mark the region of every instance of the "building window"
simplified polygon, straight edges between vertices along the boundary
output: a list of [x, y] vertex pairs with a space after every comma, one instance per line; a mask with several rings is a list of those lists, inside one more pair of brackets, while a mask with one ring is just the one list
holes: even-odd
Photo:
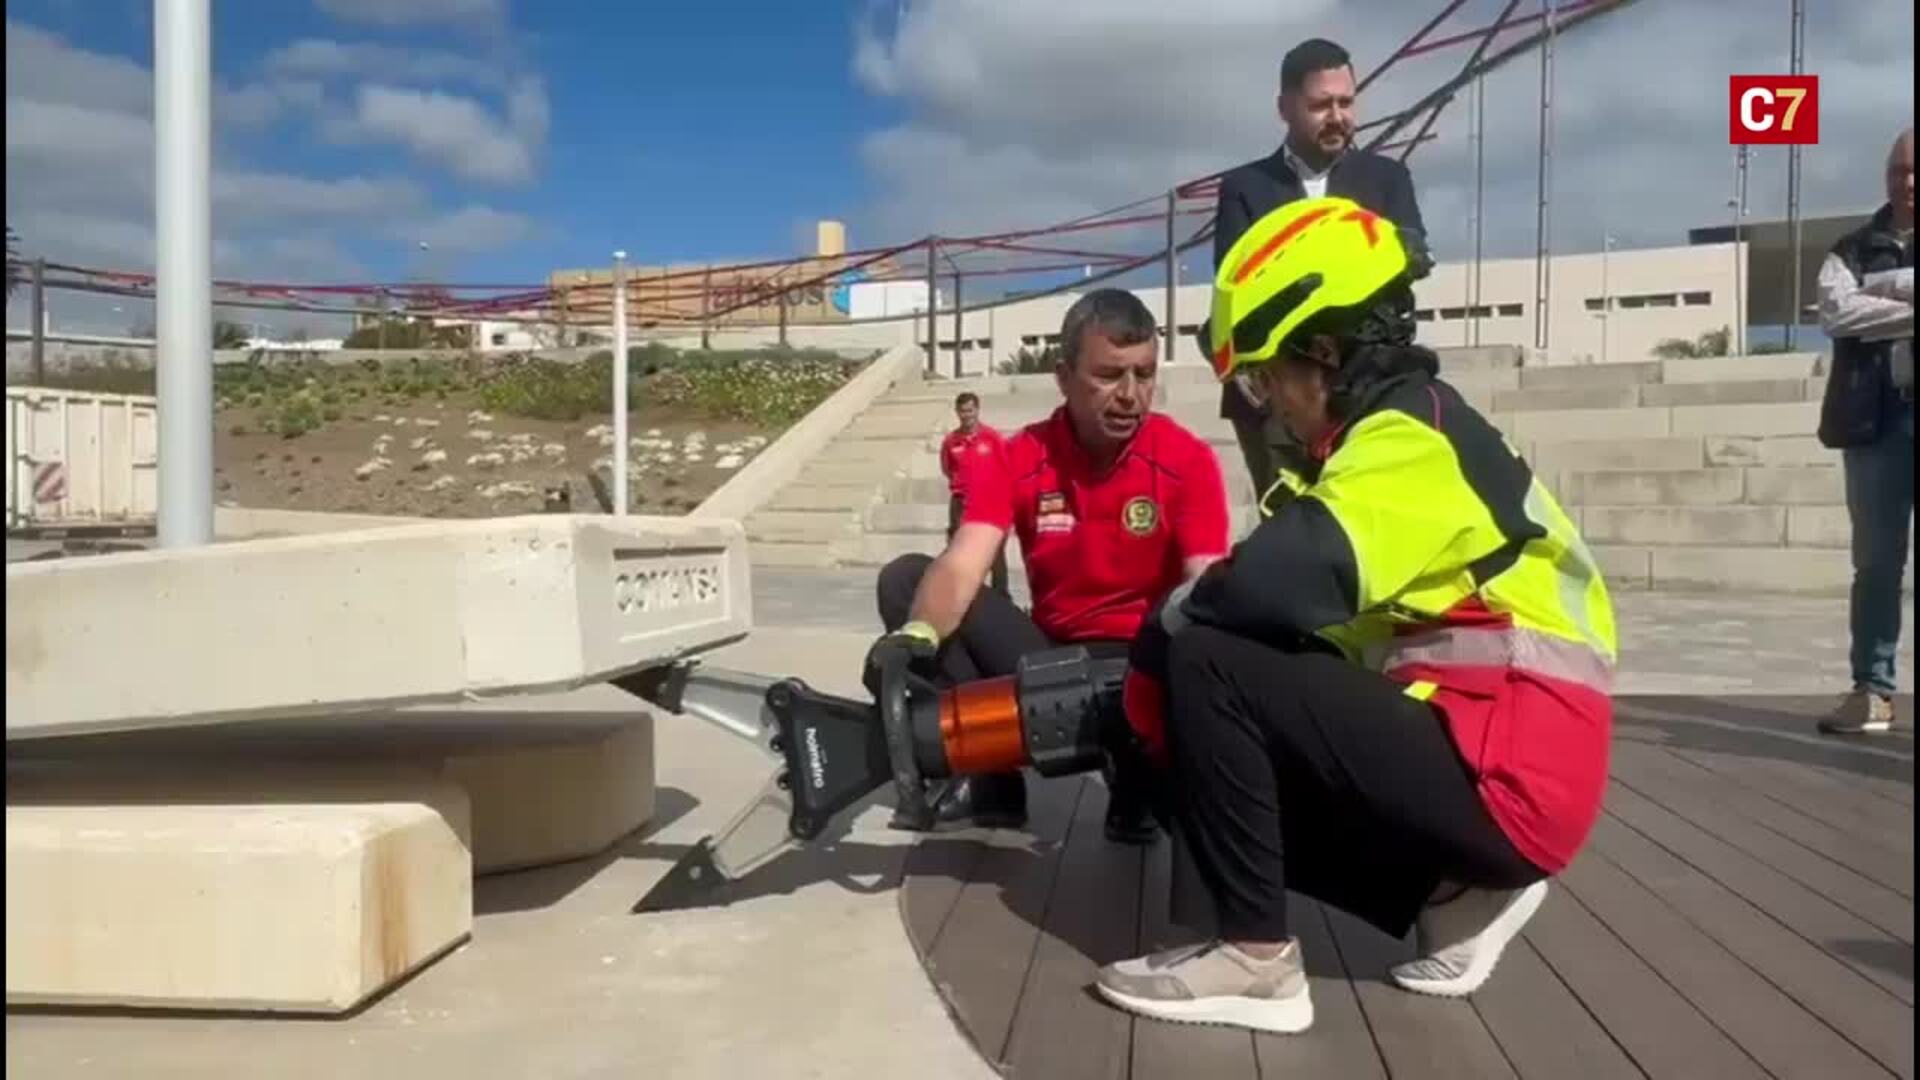
[[1590, 297], [1585, 300], [1585, 304], [1586, 310], [1596, 312], [1604, 310], [1606, 305], [1606, 299], [1598, 297]]
[[1492, 317], [1494, 309], [1490, 306], [1484, 305], [1472, 306], [1469, 311], [1471, 317], [1476, 319]]
[[1196, 323], [1188, 323], [1179, 325], [1179, 332], [1184, 335], [1192, 335], [1197, 334], [1200, 330], [1200, 325]]
[[1647, 296], [1619, 296], [1615, 301], [1617, 306], [1622, 309], [1639, 309], [1647, 306]]
[[1464, 307], [1448, 307], [1440, 309], [1439, 317], [1444, 321], [1456, 321], [1465, 318], [1467, 309]]
[[1418, 309], [1414, 312], [1416, 321], [1425, 322], [1429, 322], [1433, 321], [1435, 316], [1433, 310], [1429, 309]]
[[491, 344], [497, 347], [507, 345], [507, 334], [503, 332], [501, 333], [495, 333], [491, 335]]
[[1683, 294], [1683, 301], [1686, 306], [1709, 306], [1712, 302], [1712, 293], [1708, 291], [1694, 291]]
[[1653, 294], [1646, 298], [1648, 307], [1665, 308], [1677, 307], [1678, 299], [1676, 294]]
[[1021, 341], [1024, 346], [1037, 346], [1039, 343], [1039, 336], [1030, 334], [1021, 336]]
[[1518, 303], [1500, 304], [1497, 309], [1498, 314], [1502, 317], [1520, 317], [1523, 313], [1523, 305]]

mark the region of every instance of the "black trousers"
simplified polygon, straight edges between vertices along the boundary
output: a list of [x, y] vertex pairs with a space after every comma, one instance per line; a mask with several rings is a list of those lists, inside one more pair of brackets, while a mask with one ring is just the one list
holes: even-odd
[[[1009, 594], [1009, 570], [1006, 552], [1007, 544], [1003, 542], [992, 567], [990, 578], [990, 588], [1004, 596]], [[956, 494], [950, 496], [949, 507], [949, 519], [946, 536], [950, 541], [960, 524], [965, 505], [964, 497]]]
[[1198, 625], [1174, 636], [1169, 661], [1169, 796], [1183, 845], [1213, 901], [1220, 935], [1229, 940], [1276, 941], [1289, 937], [1286, 894], [1290, 889], [1348, 911], [1396, 938], [1404, 936], [1441, 881], [1492, 888], [1519, 888], [1547, 876], [1513, 847], [1484, 807], [1437, 709], [1404, 693], [1404, 686], [1328, 653], [1293, 653]]

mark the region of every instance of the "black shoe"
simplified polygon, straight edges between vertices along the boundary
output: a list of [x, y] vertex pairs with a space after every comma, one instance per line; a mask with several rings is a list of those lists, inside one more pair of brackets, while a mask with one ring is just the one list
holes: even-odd
[[934, 810], [939, 823], [962, 823], [979, 828], [1020, 828], [1026, 825], [1028, 818], [1025, 778], [1020, 772], [959, 778], [951, 785]]
[[1160, 831], [1159, 823], [1146, 800], [1132, 795], [1123, 787], [1119, 789], [1110, 789], [1109, 804], [1105, 819], [1105, 835], [1110, 842], [1138, 846], [1150, 845], [1158, 838]]

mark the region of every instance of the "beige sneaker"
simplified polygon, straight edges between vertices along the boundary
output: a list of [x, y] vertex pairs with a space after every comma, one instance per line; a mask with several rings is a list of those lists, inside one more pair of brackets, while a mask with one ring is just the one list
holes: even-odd
[[1849, 735], [1887, 732], [1891, 730], [1895, 720], [1895, 708], [1891, 697], [1867, 690], [1856, 690], [1846, 696], [1835, 710], [1819, 720], [1818, 729], [1824, 733]]
[[1313, 1024], [1313, 1011], [1298, 942], [1293, 940], [1272, 960], [1255, 959], [1230, 944], [1218, 942], [1175, 949], [1105, 966], [1097, 975], [1096, 990], [1114, 1005], [1144, 1016], [1185, 1023], [1225, 1025], [1286, 1034], [1303, 1032]]
[[1465, 889], [1453, 899], [1427, 907], [1418, 918], [1415, 935], [1420, 958], [1395, 966], [1389, 974], [1397, 985], [1412, 992], [1449, 997], [1465, 996], [1478, 990], [1491, 974], [1502, 952], [1540, 907], [1548, 888], [1544, 879], [1520, 890]]

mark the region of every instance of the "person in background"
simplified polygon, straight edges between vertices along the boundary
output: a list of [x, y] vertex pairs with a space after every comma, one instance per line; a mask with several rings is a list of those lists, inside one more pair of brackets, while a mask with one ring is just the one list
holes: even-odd
[[[961, 521], [965, 505], [969, 472], [980, 462], [1005, 451], [1005, 441], [1001, 434], [980, 420], [980, 402], [977, 394], [967, 391], [958, 395], [954, 403], [957, 425], [943, 440], [940, 450], [940, 467], [949, 487], [949, 512], [946, 538], [950, 542]], [[1004, 544], [993, 562], [990, 587], [1003, 595], [1008, 594], [1008, 565]]]
[[[1347, 198], [1395, 223], [1413, 261], [1413, 278], [1423, 277], [1431, 268], [1424, 239], [1424, 227], [1409, 170], [1399, 161], [1351, 146], [1357, 123], [1355, 104], [1357, 83], [1348, 51], [1332, 41], [1316, 38], [1298, 44], [1282, 58], [1277, 107], [1286, 132], [1282, 145], [1269, 155], [1229, 171], [1221, 180], [1215, 218], [1214, 253], [1216, 267], [1253, 222], [1293, 200], [1331, 196]], [[1288, 488], [1297, 489], [1306, 455], [1282, 424], [1271, 421], [1265, 408], [1254, 402], [1236, 380], [1222, 387], [1221, 416], [1231, 422], [1258, 498], [1265, 499], [1277, 480], [1291, 477]]]
[[1914, 504], [1913, 241], [1914, 205], [1914, 140], [1911, 126], [1897, 137], [1885, 164], [1886, 201], [1865, 224], [1837, 241], [1818, 272], [1820, 323], [1832, 342], [1832, 364], [1822, 404], [1818, 435], [1824, 446], [1842, 451], [1846, 503], [1851, 523], [1853, 579], [1850, 596], [1850, 661], [1853, 688], [1836, 710], [1819, 721], [1819, 729], [1830, 734], [1884, 733], [1894, 726], [1895, 663], [1902, 625], [1902, 583]]

